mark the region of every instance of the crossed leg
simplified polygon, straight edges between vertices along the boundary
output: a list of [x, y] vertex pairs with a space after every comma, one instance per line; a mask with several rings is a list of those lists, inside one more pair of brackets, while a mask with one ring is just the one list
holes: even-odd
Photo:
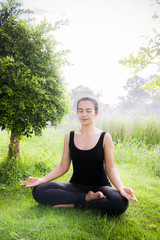
[[[107, 197], [100, 191], [98, 191], [94, 193], [93, 191], [89, 191], [86, 195], [85, 198], [86, 202], [93, 200], [100, 199], [104, 199]], [[74, 204], [58, 204], [53, 206], [54, 208], [63, 207], [70, 207], [72, 208], [76, 205]]]
[[98, 188], [83, 186], [76, 184], [69, 183], [53, 182], [45, 183], [38, 186], [33, 189], [33, 196], [36, 201], [43, 204], [53, 206], [54, 208], [59, 207], [72, 207], [83, 209], [96, 209], [101, 211], [105, 213], [117, 214], [122, 213], [128, 208], [128, 200], [123, 197], [120, 194], [117, 190], [111, 187], [107, 186], [100, 187]]

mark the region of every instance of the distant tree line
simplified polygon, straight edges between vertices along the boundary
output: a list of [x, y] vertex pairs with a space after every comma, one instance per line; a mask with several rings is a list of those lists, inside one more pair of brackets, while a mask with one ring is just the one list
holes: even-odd
[[151, 115], [160, 113], [160, 99], [158, 99], [157, 94], [158, 90], [156, 88], [152, 91], [146, 92], [143, 88], [143, 87], [146, 83], [151, 81], [154, 78], [156, 78], [156, 75], [152, 75], [148, 79], [144, 79], [138, 76], [137, 77], [128, 79], [124, 87], [124, 88], [127, 92], [126, 96], [120, 97], [119, 98], [119, 102], [117, 107], [117, 111], [124, 114], [128, 114], [133, 115], [136, 113], [142, 115]]
[[101, 95], [99, 92], [98, 94], [93, 92], [90, 88], [83, 85], [80, 85], [70, 91], [70, 96], [72, 104], [71, 106], [72, 114], [71, 114], [66, 118], [76, 118], [76, 116], [77, 100], [82, 97], [87, 96], [95, 97], [98, 100], [99, 104], [99, 112], [100, 116], [110, 114], [117, 112], [120, 114], [127, 115], [133, 115], [137, 114], [142, 115], [148, 115], [159, 114], [160, 112], [160, 99], [158, 99], [157, 94], [157, 90], [156, 89], [150, 92], [146, 92], [142, 86], [148, 82], [150, 82], [152, 78], [156, 78], [156, 75], [154, 75], [149, 77], [149, 79], [143, 79], [142, 77], [138, 76], [134, 78], [129, 78], [124, 86], [124, 88], [126, 91], [126, 95], [121, 97], [119, 97], [119, 101], [117, 105], [113, 109], [111, 108], [109, 103], [102, 103], [101, 100]]

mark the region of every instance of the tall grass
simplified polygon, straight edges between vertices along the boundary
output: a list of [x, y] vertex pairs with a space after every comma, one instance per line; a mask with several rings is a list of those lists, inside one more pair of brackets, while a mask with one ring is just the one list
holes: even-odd
[[107, 116], [103, 117], [97, 121], [99, 127], [104, 130], [110, 133], [115, 143], [126, 141], [130, 141], [135, 140], [140, 143], [150, 146], [151, 145], [155, 145], [160, 143], [160, 117], [155, 116], [151, 117], [148, 117], [136, 116], [132, 119], [127, 119], [122, 117], [118, 115], [110, 115], [112, 116]]
[[116, 144], [114, 149], [114, 153], [115, 163], [119, 165], [130, 164], [128, 165], [136, 166], [137, 169], [144, 169], [142, 170], [150, 174], [152, 173], [153, 174], [156, 176], [160, 177], [160, 143], [159, 145], [151, 146], [149, 149], [148, 146], [147, 146], [140, 144], [141, 146], [135, 141], [129, 141], [131, 142], [120, 143]]
[[[145, 168], [149, 171], [153, 172], [156, 176], [160, 176], [160, 118], [153, 117], [145, 118], [136, 117], [131, 120], [125, 119], [119, 116], [112, 116], [108, 117], [99, 117], [97, 120], [98, 127], [110, 133], [115, 144], [115, 159], [118, 164], [123, 163], [131, 163], [141, 167]], [[41, 176], [46, 174], [58, 164], [61, 160], [64, 136], [68, 131], [73, 130], [78, 127], [78, 122], [72, 120], [72, 124], [68, 123], [66, 126], [55, 129], [50, 127], [43, 131], [42, 136], [34, 136], [31, 138], [24, 137], [21, 141], [21, 159], [19, 167], [17, 161], [15, 167], [12, 166], [12, 162], [10, 162], [10, 166], [7, 161], [4, 166], [2, 162], [7, 158], [9, 139], [9, 133], [0, 130], [0, 173], [1, 177], [0, 180], [2, 183], [6, 179], [12, 183], [12, 178], [17, 178], [17, 181], [30, 175], [36, 175]], [[6, 173], [4, 172], [4, 168], [6, 169]]]

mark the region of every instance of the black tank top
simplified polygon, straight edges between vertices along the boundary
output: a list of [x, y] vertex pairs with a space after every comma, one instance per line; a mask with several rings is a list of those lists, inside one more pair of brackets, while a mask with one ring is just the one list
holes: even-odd
[[71, 132], [70, 133], [70, 139], [69, 143], [70, 151], [70, 156], [72, 161], [73, 167], [73, 174], [70, 180], [71, 183], [74, 183], [89, 186], [111, 186], [106, 173], [104, 166], [104, 156], [103, 141], [105, 133], [106, 132], [102, 132], [96, 146], [89, 150], [81, 150], [76, 147], [74, 143], [74, 131], [73, 131]]

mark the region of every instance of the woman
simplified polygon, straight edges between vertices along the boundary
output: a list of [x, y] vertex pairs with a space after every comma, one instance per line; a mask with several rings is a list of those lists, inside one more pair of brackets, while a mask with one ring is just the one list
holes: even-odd
[[[22, 186], [30, 187], [34, 187], [33, 192], [33, 197], [37, 202], [55, 207], [72, 207], [84, 209], [97, 209], [104, 213], [113, 214], [119, 214], [124, 212], [128, 206], [128, 202], [133, 201], [139, 202], [134, 196], [131, 189], [123, 186], [114, 164], [113, 153], [113, 143], [110, 135], [95, 127], [95, 119], [98, 115], [98, 102], [93, 98], [86, 97], [79, 99], [77, 105], [77, 112], [81, 127], [80, 129], [69, 133], [65, 136], [63, 153], [61, 163], [48, 174], [41, 178], [29, 177]], [[67, 172], [70, 166], [71, 160], [73, 165], [73, 174], [69, 182], [49, 182], [58, 178]], [[110, 183], [108, 177], [113, 185], [116, 187], [112, 188]]]

